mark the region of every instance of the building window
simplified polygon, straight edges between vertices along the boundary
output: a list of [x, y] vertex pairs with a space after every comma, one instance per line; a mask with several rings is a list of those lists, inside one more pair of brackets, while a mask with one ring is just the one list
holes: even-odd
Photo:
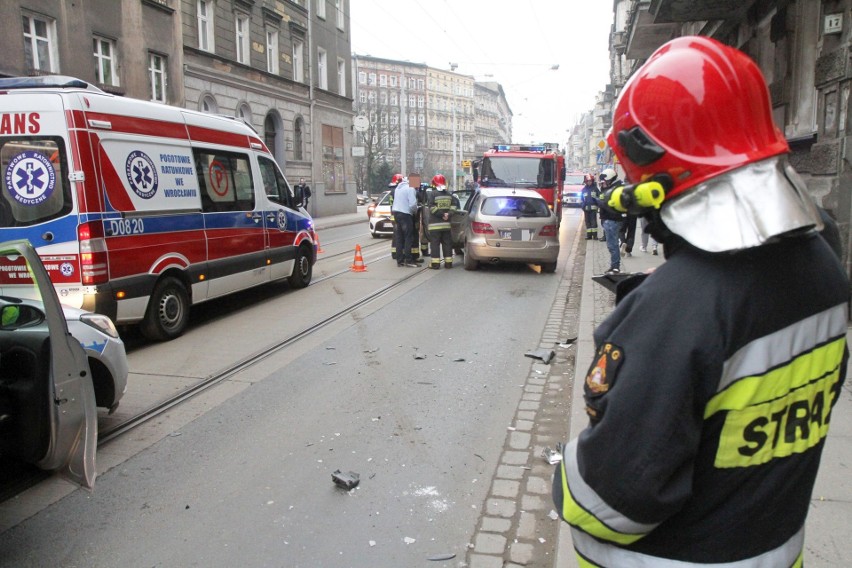
[[294, 144], [293, 151], [295, 160], [299, 161], [303, 160], [303, 127], [304, 125], [302, 117], [298, 117], [294, 122]]
[[322, 19], [326, 19], [326, 0], [316, 0], [317, 16]]
[[166, 57], [155, 53], [149, 53], [148, 60], [148, 68], [150, 88], [150, 97], [152, 101], [166, 103], [166, 89], [167, 85], [166, 64]]
[[252, 117], [252, 112], [250, 107], [247, 103], [243, 103], [238, 106], [237, 113], [237, 117], [243, 120], [247, 124], [251, 126], [253, 124]]
[[25, 56], [27, 65], [30, 70], [50, 72], [54, 73], [58, 72], [58, 62], [55, 21], [35, 16], [25, 14], [22, 18]]
[[249, 65], [249, 16], [237, 13], [235, 17], [235, 45], [237, 61], [242, 64]]
[[95, 66], [95, 74], [97, 82], [105, 85], [118, 86], [119, 82], [117, 72], [115, 45], [113, 41], [103, 38], [93, 37], [93, 51]]
[[214, 6], [212, 0], [197, 0], [198, 48], [209, 52], [213, 52], [215, 48], [214, 41], [214, 13], [213, 15]]
[[363, 104], [367, 103], [367, 94], [364, 90], [360, 90], [359, 93], [359, 102]]
[[390, 79], [390, 86], [393, 88], [397, 87], [397, 79], [399, 79], [395, 76], [391, 76]]
[[210, 94], [206, 94], [200, 99], [199, 104], [199, 109], [203, 112], [215, 114], [218, 113], [218, 106], [214, 97]]
[[277, 141], [277, 130], [274, 116], [270, 113], [265, 117], [264, 124], [264, 142], [272, 155], [275, 156], [278, 154]]
[[335, 0], [336, 18], [336, 24], [338, 29], [344, 30], [344, 0]]
[[377, 85], [376, 84], [376, 77], [377, 79], [376, 73], [369, 73], [368, 85], [373, 86]]
[[418, 108], [424, 108], [425, 106], [425, 97], [422, 95], [418, 95], [417, 100], [417, 104]]
[[304, 59], [303, 55], [304, 49], [304, 45], [302, 41], [298, 40], [294, 40], [293, 45], [293, 80], [302, 83], [304, 82]]
[[317, 66], [318, 76], [318, 82], [317, 86], [321, 89], [326, 90], [328, 89], [328, 73], [327, 52], [322, 48], [318, 48]]
[[387, 87], [388, 83], [388, 79], [387, 75], [383, 74], [379, 74], [379, 85], [382, 87]]
[[342, 96], [346, 96], [346, 75], [345, 71], [346, 65], [345, 60], [341, 58], [338, 58], [337, 63], [337, 72], [338, 90], [338, 94]]
[[419, 114], [418, 117], [418, 126], [423, 127], [425, 126], [425, 123], [426, 119], [425, 114]]
[[380, 104], [383, 106], [387, 106], [388, 102], [388, 95], [386, 91], [381, 91], [379, 97]]
[[267, 69], [271, 74], [279, 74], [279, 47], [278, 42], [279, 34], [278, 30], [269, 28], [266, 32]]
[[323, 177], [326, 192], [341, 193], [345, 192], [344, 175], [344, 159], [343, 136], [343, 128], [323, 124], [322, 129], [323, 173]]
[[399, 102], [398, 95], [395, 91], [390, 94], [390, 105], [395, 107], [399, 106]]
[[362, 71], [358, 71], [358, 80], [359, 84], [366, 84], [367, 80], [367, 76], [366, 72]]

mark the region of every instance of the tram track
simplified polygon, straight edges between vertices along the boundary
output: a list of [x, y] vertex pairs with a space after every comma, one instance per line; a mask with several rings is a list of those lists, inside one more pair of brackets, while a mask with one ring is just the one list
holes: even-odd
[[[101, 431], [98, 436], [98, 447], [115, 439], [180, 404], [187, 401], [226, 380], [321, 330], [328, 325], [381, 298], [422, 273], [423, 269], [421, 268], [353, 302], [334, 313], [285, 338], [278, 340], [223, 368], [204, 379], [124, 421]], [[329, 279], [349, 271], [345, 270], [322, 278]]]

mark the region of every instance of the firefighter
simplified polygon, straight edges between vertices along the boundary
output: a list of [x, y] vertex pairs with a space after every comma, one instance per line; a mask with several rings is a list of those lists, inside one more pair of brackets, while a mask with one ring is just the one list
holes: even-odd
[[427, 204], [431, 260], [430, 268], [439, 270], [442, 256], [446, 270], [452, 268], [453, 262], [453, 252], [451, 228], [451, 215], [459, 209], [459, 199], [448, 192], [445, 176], [441, 174], [436, 174], [431, 181], [432, 190], [428, 193]]
[[397, 260], [397, 247], [402, 237], [398, 225], [395, 221], [393, 207], [394, 194], [398, 185], [403, 181], [404, 177], [401, 173], [398, 173], [393, 175], [388, 187], [390, 192], [389, 199], [389, 206], [391, 213], [391, 219], [393, 222], [393, 231], [391, 247], [391, 257], [395, 260], [401, 261], [402, 257], [401, 255]]
[[628, 81], [615, 105], [608, 141], [632, 183], [608, 194], [607, 201], [620, 210], [648, 216], [650, 233], [663, 245], [666, 261], [623, 297], [594, 334], [596, 352], [584, 380], [585, 409], [591, 423], [565, 447], [554, 480], [553, 497], [561, 516], [571, 525], [573, 543], [582, 566], [802, 566], [805, 521], [833, 406], [846, 376], [849, 283], [840, 261], [817, 232], [823, 224], [805, 185], [788, 162], [789, 145], [773, 121], [769, 93], [758, 67], [744, 53], [706, 37], [680, 37], [661, 46]]
[[597, 221], [598, 209], [597, 200], [600, 196], [593, 174], [584, 174], [584, 186], [581, 191], [581, 206], [584, 213], [584, 217], [586, 230], [586, 240], [590, 240], [597, 239], [598, 227]]
[[429, 255], [428, 213], [426, 206], [430, 185], [426, 183], [421, 183], [417, 189], [418, 214], [415, 217], [415, 245], [420, 247], [414, 257], [416, 263], [424, 263], [424, 257]]

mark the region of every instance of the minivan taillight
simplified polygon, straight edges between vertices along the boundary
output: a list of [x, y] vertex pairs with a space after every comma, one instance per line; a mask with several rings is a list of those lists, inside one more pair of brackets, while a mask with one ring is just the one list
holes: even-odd
[[557, 235], [557, 230], [555, 225], [545, 225], [539, 232], [539, 236], [544, 237], [553, 237]]
[[471, 227], [472, 231], [476, 234], [495, 234], [493, 227], [489, 223], [477, 222], [472, 222]]
[[81, 277], [83, 285], [93, 285], [105, 283], [108, 279], [108, 264], [105, 239], [103, 233], [103, 225], [99, 222], [91, 222], [78, 225], [78, 239], [80, 250]]

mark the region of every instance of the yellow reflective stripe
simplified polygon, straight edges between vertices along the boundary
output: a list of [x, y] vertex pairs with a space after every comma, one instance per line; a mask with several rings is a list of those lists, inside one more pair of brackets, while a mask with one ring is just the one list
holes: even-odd
[[739, 410], [732, 410], [726, 415], [715, 459], [715, 467], [720, 468], [747, 467], [766, 463], [774, 459], [804, 452], [818, 444], [828, 434], [828, 421], [832, 403], [832, 393], [839, 378], [839, 368], [832, 373], [818, 380], [791, 391], [785, 396]]
[[771, 401], [786, 396], [789, 391], [803, 386], [810, 382], [838, 371], [843, 356], [845, 345], [845, 336], [800, 355], [787, 364], [762, 374], [745, 377], [738, 380], [712, 398], [705, 408], [704, 420], [721, 411], [741, 410], [747, 407]]
[[563, 493], [562, 516], [569, 524], [591, 535], [604, 540], [624, 545], [630, 544], [642, 538], [645, 534], [628, 534], [620, 533], [603, 524], [600, 520], [583, 508], [574, 498], [569, 488], [563, 458], [561, 478]]

